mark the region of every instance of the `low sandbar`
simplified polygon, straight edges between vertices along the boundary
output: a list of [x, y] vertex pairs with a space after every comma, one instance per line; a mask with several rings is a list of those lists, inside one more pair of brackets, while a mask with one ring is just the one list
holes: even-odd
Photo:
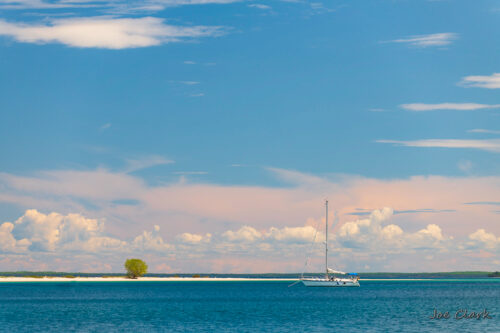
[[297, 281], [297, 279], [275, 278], [238, 278], [202, 277], [143, 277], [135, 279], [131, 279], [123, 277], [76, 277], [72, 278], [62, 277], [0, 277], [0, 282], [69, 282], [73, 281], [82, 282], [149, 282], [147, 281], [156, 282], [184, 282], [201, 281], [199, 282], [208, 281]]

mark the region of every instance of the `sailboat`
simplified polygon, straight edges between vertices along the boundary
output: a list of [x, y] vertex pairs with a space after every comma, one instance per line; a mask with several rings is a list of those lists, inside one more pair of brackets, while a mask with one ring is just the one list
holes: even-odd
[[325, 275], [316, 277], [301, 277], [300, 281], [307, 287], [360, 287], [359, 278], [356, 273], [347, 273], [329, 268], [328, 267], [328, 201], [327, 199], [325, 204], [326, 208], [326, 229], [325, 252]]

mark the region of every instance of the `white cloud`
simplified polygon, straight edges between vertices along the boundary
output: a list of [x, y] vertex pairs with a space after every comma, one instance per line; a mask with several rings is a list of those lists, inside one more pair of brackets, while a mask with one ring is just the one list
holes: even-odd
[[462, 79], [458, 84], [466, 87], [475, 87], [491, 89], [500, 89], [500, 73], [494, 73], [489, 76], [467, 76]]
[[326, 7], [322, 2], [311, 2], [309, 3], [311, 11], [309, 12], [312, 14], [319, 14], [335, 12], [337, 10], [335, 9]]
[[234, 231], [230, 231], [230, 230], [223, 233], [222, 235], [226, 240], [231, 241], [252, 242], [262, 237], [262, 234], [254, 228], [249, 226], [244, 226], [239, 229], [240, 230]]
[[75, 252], [92, 253], [97, 254], [118, 253], [127, 251], [127, 242], [115, 238], [102, 236], [97, 236], [89, 238], [86, 242], [76, 241], [72, 243], [65, 244], [60, 250], [59, 248], [59, 253]]
[[[43, 214], [34, 209], [30, 209], [13, 224], [7, 222], [3, 224], [4, 228], [10, 229], [10, 234], [16, 241], [16, 246], [34, 252], [57, 252], [66, 251], [89, 252], [106, 251], [110, 249], [115, 249], [120, 248], [126, 244], [118, 239], [110, 238], [102, 235], [103, 231], [103, 222], [95, 219], [86, 218], [79, 214], [74, 214], [62, 215], [58, 213]], [[11, 238], [10, 244], [13, 245]]]
[[469, 239], [483, 245], [487, 248], [489, 249], [493, 249], [499, 246], [500, 244], [500, 237], [497, 238], [493, 233], [486, 232], [484, 229], [479, 229], [473, 233], [469, 234]]
[[243, 1], [241, 0], [156, 0], [153, 2], [157, 3], [162, 4], [169, 6], [194, 5], [215, 4], [226, 4]]
[[19, 9], [50, 9], [73, 8], [77, 7], [80, 8], [97, 7], [101, 5], [98, 4], [99, 1], [61, 1], [48, 2], [40, 0], [0, 0], [0, 9], [12, 9], [16, 10]]
[[382, 225], [393, 217], [393, 209], [387, 207], [380, 210], [374, 210], [368, 218], [349, 222], [342, 225], [335, 239], [339, 242], [339, 247], [358, 249], [364, 249], [373, 253], [390, 251], [402, 254], [414, 251], [416, 249], [447, 249], [450, 245], [446, 243], [453, 238], [443, 236], [441, 228], [435, 224], [429, 224], [425, 228], [413, 233], [404, 232], [400, 226], [394, 224]]
[[182, 243], [193, 244], [198, 244], [203, 242], [206, 243], [210, 242], [212, 237], [212, 234], [208, 233], [204, 234], [206, 235], [187, 233], [183, 233], [177, 236], [176, 235], [176, 239]]
[[[149, 184], [138, 175], [101, 169], [89, 170], [55, 170], [36, 173], [32, 175], [18, 175], [0, 172], [0, 202], [27, 208], [34, 207], [47, 210], [88, 212], [93, 215], [106, 217], [115, 228], [120, 228], [120, 220], [126, 221], [130, 238], [142, 231], [139, 221], [150, 221], [150, 225], [168, 223], [176, 233], [185, 232], [182, 227], [187, 225], [189, 229], [203, 233], [216, 231], [209, 225], [218, 226], [217, 231], [221, 231], [227, 222], [262, 228], [302, 225], [317, 209], [318, 204], [326, 197], [335, 203], [341, 222], [350, 217], [349, 213], [360, 207], [369, 208], [391, 204], [399, 211], [411, 211], [422, 207], [439, 211], [443, 209], [461, 210], [463, 202], [492, 201], [500, 195], [499, 177], [461, 177], [417, 176], [406, 179], [381, 180], [351, 175], [335, 175], [327, 177], [320, 177], [299, 172], [273, 168], [271, 173], [287, 183], [287, 187], [245, 186], [191, 183]], [[480, 216], [484, 227], [494, 226], [498, 215]], [[428, 214], [425, 218], [426, 224], [437, 223], [438, 214]], [[466, 214], [461, 213], [456, 216], [461, 222], [461, 230], [467, 227]], [[134, 201], [135, 205], [117, 205], [113, 203], [125, 200]], [[465, 190], [458, 192], [454, 189], [458, 186]]]
[[494, 134], [500, 134], [500, 131], [496, 130], [480, 129], [470, 129], [472, 130], [467, 130], [468, 133], [477, 133]]
[[144, 252], [155, 252], [164, 253], [174, 248], [173, 246], [165, 242], [164, 242], [163, 238], [159, 235], [160, 227], [157, 225], [155, 225], [152, 231], [145, 231], [140, 235], [135, 238], [132, 243], [132, 247], [137, 251]]
[[489, 109], [500, 108], [500, 104], [488, 105], [489, 104], [467, 103], [442, 103], [434, 104], [414, 103], [409, 104], [403, 104], [399, 106], [404, 109], [412, 111], [423, 111], [446, 110], [454, 110], [467, 111], [474, 110]]
[[426, 227], [426, 228], [419, 231], [418, 231], [417, 235], [421, 235], [425, 237], [428, 236], [436, 240], [443, 240], [442, 230], [441, 229], [438, 225], [432, 224], [431, 224]]
[[268, 233], [265, 234], [266, 240], [273, 240], [281, 242], [292, 243], [308, 243], [312, 242], [315, 237], [318, 239], [325, 236], [320, 233], [318, 238], [318, 232], [314, 227], [310, 226], [306, 226], [302, 227], [289, 227], [279, 228], [271, 227]]
[[27, 250], [28, 246], [32, 243], [27, 239], [16, 240], [12, 234], [12, 230], [14, 229], [14, 224], [9, 222], [5, 222], [0, 225], [0, 253], [8, 253], [23, 252]]
[[267, 5], [261, 4], [248, 4], [250, 5], [246, 5], [251, 8], [255, 8], [263, 10], [267, 10], [271, 9], [271, 7]]
[[104, 221], [87, 218], [79, 214], [72, 214], [64, 215], [57, 213], [44, 214], [34, 209], [29, 209], [22, 216], [13, 223], [7, 222], [0, 225], [0, 248], [3, 253], [15, 252], [24, 253], [52, 253], [61, 255], [71, 253], [128, 253], [132, 251], [139, 252], [164, 252], [173, 248], [170, 244], [165, 243], [159, 234], [159, 226], [155, 226], [152, 232], [145, 231], [130, 243], [126, 241], [104, 235]]
[[226, 4], [240, 1], [242, 0], [156, 0], [134, 1], [117, 0], [113, 1], [109, 0], [62, 0], [58, 1], [28, 0], [0, 0], [0, 9], [48, 9], [71, 8], [104, 7], [109, 8], [109, 12], [115, 12], [120, 13], [146, 11], [159, 11], [172, 6], [193, 5]]
[[340, 228], [337, 235], [336, 240], [344, 247], [350, 248], [371, 247], [374, 242], [378, 241], [381, 236], [390, 238], [393, 234], [398, 232], [397, 228], [390, 226], [389, 229], [383, 230], [380, 223], [390, 218], [393, 214], [393, 210], [387, 207], [380, 210], [375, 210], [370, 214], [369, 218], [352, 221], [344, 223]]
[[70, 18], [53, 20], [48, 24], [10, 23], [4, 20], [0, 20], [0, 35], [9, 36], [20, 42], [44, 44], [51, 43], [60, 43], [71, 47], [117, 49], [144, 47], [153, 46], [173, 42], [178, 42], [192, 38], [216, 36], [223, 34], [222, 27], [212, 26], [177, 26], [164, 24], [163, 19], [152, 17], [134, 18], [88, 17], [86, 18]]
[[399, 43], [403, 43], [418, 47], [423, 47], [421, 48], [436, 46], [443, 46], [451, 44], [454, 40], [458, 39], [458, 34], [454, 33], [435, 33], [437, 34], [420, 35], [410, 36], [406, 38], [393, 40], [389, 42]]
[[[339, 249], [349, 249], [355, 251], [364, 251], [371, 254], [386, 251], [396, 252], [402, 254], [414, 251], [418, 249], [446, 249], [451, 238], [443, 235], [441, 227], [435, 224], [430, 224], [414, 233], [404, 232], [400, 226], [395, 224], [383, 225], [392, 218], [394, 210], [387, 207], [382, 209], [372, 211], [368, 218], [347, 222], [341, 225], [337, 233], [332, 232], [329, 236], [332, 243], [332, 248]], [[234, 244], [221, 247], [225, 251], [231, 251], [235, 249], [234, 245], [238, 245], [237, 250], [244, 249], [256, 254], [255, 249], [260, 249], [294, 253], [304, 250], [304, 245], [310, 245], [314, 242], [323, 244], [325, 239], [324, 233], [309, 225], [302, 227], [288, 227], [278, 228], [272, 227], [262, 233], [249, 226], [245, 226], [236, 231], [227, 231], [221, 234], [224, 241]], [[243, 247], [245, 243], [252, 246]], [[198, 242], [197, 238], [194, 243]]]
[[391, 224], [382, 228], [381, 233], [383, 239], [391, 239], [391, 240], [401, 236], [403, 234], [403, 230], [399, 226], [392, 224]]
[[173, 174], [180, 175], [205, 175], [209, 173], [205, 171], [175, 171], [177, 172], [173, 172]]
[[104, 130], [109, 129], [112, 125], [111, 123], [107, 123], [103, 125], [100, 127], [100, 130]]
[[[34, 210], [29, 210], [14, 223], [6, 222], [0, 225], [0, 249], [8, 262], [12, 259], [12, 265], [20, 265], [12, 258], [23, 258], [23, 269], [29, 269], [38, 263], [33, 258], [47, 261], [50, 267], [65, 260], [64, 269], [81, 269], [85, 261], [103, 266], [111, 264], [116, 268], [121, 267], [124, 259], [132, 255], [146, 258], [147, 262], [160, 263], [165, 266], [164, 260], [168, 260], [168, 268], [184, 263], [188, 269], [199, 271], [202, 266], [207, 271], [213, 271], [206, 263], [211, 263], [217, 267], [220, 260], [227, 262], [225, 258], [233, 256], [236, 266], [254, 265], [255, 260], [262, 266], [262, 260], [270, 262], [273, 271], [278, 271], [278, 266], [273, 266], [273, 261], [277, 258], [289, 271], [302, 265], [293, 262], [302, 260], [302, 256], [308, 253], [322, 262], [325, 235], [310, 225], [299, 227], [271, 227], [261, 231], [249, 226], [244, 226], [235, 231], [228, 230], [223, 232], [201, 234], [181, 233], [174, 237], [176, 241], [175, 246], [168, 243], [160, 235], [160, 227], [156, 224], [151, 231], [145, 231], [129, 242], [103, 234], [104, 222], [99, 220], [87, 218], [79, 214], [64, 215], [57, 213], [44, 214]], [[330, 250], [335, 253], [336, 262], [341, 261], [351, 267], [359, 260], [359, 265], [364, 265], [369, 261], [371, 266], [377, 266], [377, 259], [389, 255], [404, 260], [414, 254], [419, 258], [446, 252], [466, 259], [468, 255], [497, 249], [500, 244], [500, 238], [482, 229], [478, 229], [463, 240], [457, 240], [444, 234], [442, 228], [436, 224], [430, 224], [415, 232], [407, 232], [399, 225], [391, 221], [394, 217], [392, 207], [372, 210], [369, 217], [343, 223], [338, 230], [330, 233]], [[200, 265], [193, 266], [192, 262], [196, 262]], [[324, 221], [318, 221], [318, 225], [322, 225]], [[317, 244], [312, 249], [313, 241]]]
[[75, 170], [61, 171], [49, 171], [38, 174], [36, 178], [12, 176], [0, 173], [0, 180], [5, 186], [15, 188], [19, 191], [26, 191], [34, 195], [38, 193], [46, 199], [54, 196], [59, 197], [56, 201], [63, 202], [65, 198], [76, 197], [87, 200], [104, 201], [108, 201], [126, 199], [133, 199], [140, 195], [143, 181], [138, 178], [129, 175], [125, 173], [114, 173], [101, 169], [90, 171], [79, 171]]
[[280, 179], [289, 183], [294, 184], [311, 186], [320, 186], [325, 184], [324, 180], [320, 177], [302, 173], [294, 170], [289, 170], [278, 168], [267, 167], [266, 169], [271, 172]]
[[189, 85], [197, 85], [201, 82], [195, 81], [181, 81], [182, 84]]
[[[53, 252], [41, 252], [40, 246], [30, 248], [32, 239], [56, 237], [49, 231], [60, 228], [50, 227], [47, 233], [27, 234], [26, 238], [16, 238], [16, 223], [6, 222], [0, 229], [0, 248], [9, 256], [26, 255], [23, 265], [14, 260], [6, 266], [10, 269], [37, 267], [48, 263], [51, 269], [73, 267], [81, 270], [85, 261], [92, 270], [92, 262], [107, 263], [119, 272], [127, 255], [142, 256], [153, 267], [170, 259], [168, 266], [177, 271], [199, 270], [224, 272], [235, 271], [301, 271], [306, 251], [311, 247], [313, 228], [307, 226], [320, 225], [315, 247], [321, 248], [320, 242], [324, 240], [324, 223], [319, 222], [323, 215], [322, 200], [327, 196], [335, 209], [339, 211], [339, 225], [331, 230], [331, 244], [339, 263], [350, 263], [345, 269], [362, 269], [366, 263], [374, 270], [409, 270], [460, 269], [449, 258], [435, 256], [441, 265], [420, 261], [432, 249], [452, 251], [457, 242], [450, 243], [447, 234], [451, 233], [460, 239], [481, 228], [498, 235], [498, 215], [490, 205], [464, 205], [464, 203], [493, 202], [500, 196], [500, 177], [460, 177], [416, 176], [405, 179], [391, 179], [383, 180], [350, 175], [321, 177], [288, 170], [272, 169], [273, 175], [281, 174], [288, 186], [274, 187], [184, 183], [150, 184], [137, 175], [98, 169], [85, 171], [65, 170], [46, 171], [29, 176], [0, 173], [0, 203], [26, 208], [35, 207], [43, 211], [82, 212], [80, 217], [97, 216], [97, 231], [83, 231], [91, 234], [86, 242], [84, 237], [67, 237], [68, 242], [53, 241]], [[353, 221], [351, 211], [368, 212], [389, 205], [397, 211], [409, 213], [390, 216], [382, 210], [371, 214], [370, 221], [372, 227], [380, 222], [380, 229], [363, 228], [363, 224], [352, 225], [353, 244], [345, 243], [346, 239], [336, 238], [343, 225]], [[492, 261], [463, 260], [460, 264], [481, 265], [470, 268], [489, 268]], [[462, 251], [488, 250], [483, 243], [476, 243]], [[438, 225], [444, 240], [432, 236], [440, 233], [427, 225]], [[55, 257], [70, 261], [57, 267]], [[114, 203], [127, 200], [137, 204], [125, 205]], [[160, 226], [164, 234], [151, 228], [155, 224]], [[457, 252], [456, 256], [464, 257], [469, 252]], [[106, 218], [106, 234], [103, 225], [102, 218]], [[207, 232], [211, 234], [210, 241], [205, 241]], [[319, 259], [323, 253], [316, 251], [315, 256]], [[403, 251], [400, 244], [409, 244]], [[39, 260], [32, 264], [27, 258]], [[431, 210], [437, 212], [433, 214], [424, 213]], [[79, 223], [71, 227], [78, 230]], [[361, 237], [356, 236], [356, 226]], [[309, 217], [319, 223], [311, 223]]]
[[243, 0], [129, 0], [131, 1], [123, 0], [118, 0], [114, 1], [106, 1], [105, 6], [110, 8], [105, 11], [111, 14], [137, 14], [151, 12], [158, 12], [164, 10], [169, 7], [196, 5], [225, 4], [242, 1]]
[[407, 141], [393, 140], [378, 140], [375, 142], [382, 143], [389, 143], [402, 146], [413, 147], [436, 148], [444, 148], [467, 149], [475, 149], [487, 151], [496, 153], [500, 153], [500, 139], [482, 140], [472, 140], [450, 139], [426, 139], [422, 140]]
[[144, 169], [156, 166], [170, 164], [175, 162], [164, 157], [159, 155], [149, 155], [147, 156], [143, 156], [138, 158], [128, 159], [126, 161], [127, 165], [124, 171], [127, 173]]
[[[42, 214], [35, 210], [27, 210], [25, 214], [15, 222], [15, 229], [13, 229], [13, 234], [15, 238], [19, 240], [26, 239], [30, 241], [30, 250], [47, 251], [54, 251], [56, 243], [58, 242], [61, 236], [60, 227], [62, 226], [64, 217], [56, 213], [53, 213], [48, 215]], [[90, 220], [90, 224], [93, 224], [94, 220]]]

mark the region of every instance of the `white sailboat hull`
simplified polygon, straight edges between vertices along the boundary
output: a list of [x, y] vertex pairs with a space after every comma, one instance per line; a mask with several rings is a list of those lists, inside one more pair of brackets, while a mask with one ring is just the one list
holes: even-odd
[[[325, 205], [326, 212], [325, 221], [325, 273], [327, 274], [314, 277], [303, 277], [299, 280], [307, 287], [360, 287], [357, 276], [340, 271], [334, 270], [328, 267], [328, 200], [326, 200]], [[343, 277], [337, 277], [338, 275]], [[328, 274], [332, 274], [331, 276]]]
[[323, 278], [305, 278], [301, 279], [302, 283], [307, 287], [359, 287], [360, 285], [358, 281], [357, 280], [349, 279], [342, 279], [336, 278], [332, 280], [330, 280]]

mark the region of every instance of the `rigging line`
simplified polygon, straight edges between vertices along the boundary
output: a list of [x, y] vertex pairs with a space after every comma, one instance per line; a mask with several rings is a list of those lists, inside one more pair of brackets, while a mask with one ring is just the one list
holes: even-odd
[[[338, 214], [337, 210], [334, 210], [334, 217], [332, 227], [332, 231], [336, 229], [335, 228], [339, 221]], [[337, 262], [335, 260], [331, 260], [332, 264], [333, 262], [333, 267], [337, 267], [338, 268]]]
[[317, 236], [319, 224], [319, 222], [317, 222], [314, 235], [309, 251], [306, 252], [306, 259], [303, 270], [301, 276], [302, 278], [304, 274], [304, 272], [307, 268], [308, 263], [310, 258], [309, 258], [313, 248]]

